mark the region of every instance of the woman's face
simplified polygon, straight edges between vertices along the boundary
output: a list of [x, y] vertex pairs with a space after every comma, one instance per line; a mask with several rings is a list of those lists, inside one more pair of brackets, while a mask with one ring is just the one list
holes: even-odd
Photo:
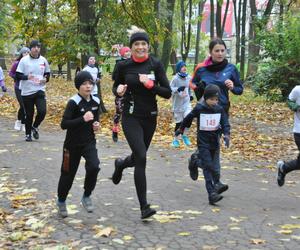
[[225, 59], [226, 53], [226, 49], [224, 45], [220, 44], [216, 44], [210, 52], [212, 59], [212, 61], [217, 63], [221, 62]]
[[145, 57], [147, 54], [148, 56], [149, 46], [147, 42], [142, 40], [137, 40], [139, 41], [136, 41], [132, 44], [131, 53], [134, 57], [141, 58]]
[[24, 52], [23, 54], [22, 52], [22, 57], [23, 57], [29, 54], [29, 52]]

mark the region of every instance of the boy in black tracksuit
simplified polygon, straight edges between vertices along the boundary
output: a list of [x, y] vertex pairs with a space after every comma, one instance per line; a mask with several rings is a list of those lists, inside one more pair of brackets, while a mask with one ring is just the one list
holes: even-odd
[[230, 127], [227, 115], [226, 115], [224, 110], [218, 103], [218, 98], [220, 94], [220, 90], [218, 86], [211, 84], [205, 88], [204, 95], [204, 100], [199, 102], [195, 107], [184, 119], [180, 128], [176, 132], [177, 135], [181, 134], [185, 127], [190, 127], [190, 126], [194, 117], [197, 117], [197, 142], [198, 150], [193, 154], [189, 160], [189, 169], [191, 178], [194, 180], [198, 180], [198, 167], [202, 168], [207, 188], [209, 202], [212, 206], [214, 204], [223, 198], [220, 194], [228, 189], [228, 186], [220, 182], [220, 175], [216, 167], [216, 153], [220, 148], [220, 136], [223, 132], [225, 144], [228, 148], [229, 144]]
[[75, 78], [75, 87], [79, 90], [77, 94], [70, 99], [68, 103], [61, 122], [61, 129], [67, 129], [66, 137], [64, 143], [63, 160], [61, 168], [61, 174], [58, 186], [58, 199], [57, 203], [59, 214], [63, 217], [67, 217], [68, 215], [66, 207], [66, 199], [73, 182], [75, 176], [82, 156], [86, 161], [85, 165], [86, 173], [84, 185], [84, 193], [81, 201], [83, 206], [88, 212], [92, 212], [93, 208], [90, 196], [95, 187], [97, 180], [97, 176], [100, 169], [99, 166], [100, 162], [98, 158], [96, 146], [96, 141], [94, 132], [98, 130], [99, 126], [99, 108], [100, 102], [99, 98], [92, 95], [91, 94], [94, 82], [90, 73], [86, 71], [80, 71]]

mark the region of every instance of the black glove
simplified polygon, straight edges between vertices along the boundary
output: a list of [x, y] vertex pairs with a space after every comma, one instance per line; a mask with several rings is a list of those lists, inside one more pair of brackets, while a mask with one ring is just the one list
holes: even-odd
[[180, 86], [182, 87], [178, 87], [177, 91], [179, 92], [184, 91], [185, 87], [186, 86]]
[[190, 101], [193, 101], [194, 99], [194, 97], [192, 96], [190, 96]]
[[183, 130], [182, 129], [178, 129], [175, 131], [175, 135], [176, 137], [182, 134], [183, 134]]
[[205, 89], [206, 85], [206, 82], [205, 82], [201, 80], [201, 81], [196, 84], [198, 90], [199, 89]]
[[227, 148], [229, 148], [230, 143], [230, 139], [229, 135], [224, 135], [224, 139], [223, 137], [225, 145]]

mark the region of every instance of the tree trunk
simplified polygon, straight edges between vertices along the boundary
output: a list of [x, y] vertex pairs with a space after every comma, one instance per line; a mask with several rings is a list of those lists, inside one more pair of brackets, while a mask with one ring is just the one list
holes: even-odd
[[81, 39], [83, 44], [85, 44], [88, 48], [89, 49], [84, 50], [82, 54], [81, 63], [82, 61], [82, 67], [87, 64], [88, 58], [87, 58], [89, 53], [93, 52], [97, 54], [98, 54], [97, 47], [98, 49], [98, 44], [97, 40], [95, 22], [96, 18], [95, 17], [95, 1], [93, 0], [77, 0], [78, 13], [79, 21], [79, 31], [81, 35]]
[[[154, 34], [154, 41], [153, 46], [154, 54], [157, 58], [158, 56], [158, 50], [159, 46], [158, 39], [158, 31], [156, 30]], [[160, 0], [155, 0], [154, 3], [154, 12], [155, 10], [157, 20], [159, 20], [159, 12]]]
[[225, 27], [227, 15], [229, 7], [230, 0], [227, 0], [225, 11], [224, 16], [222, 22], [221, 33], [221, 37], [223, 37]]
[[[41, 15], [40, 24], [41, 22], [40, 26], [43, 27], [47, 27], [46, 22], [47, 24], [47, 0], [40, 0], [40, 13]], [[41, 48], [41, 55], [43, 55], [45, 56], [47, 51], [46, 50], [46, 44], [45, 44], [43, 39], [41, 38], [39, 38], [40, 41], [42, 45]]]
[[221, 26], [222, 6], [222, 2], [224, 1], [217, 1], [216, 16], [216, 31], [217, 37], [222, 38]]
[[241, 79], [244, 80], [245, 70], [245, 66], [246, 60], [245, 55], [246, 49], [245, 51], [246, 45], [246, 18], [247, 12], [246, 14], [247, 6], [247, 0], [243, 0], [242, 17], [242, 26], [241, 43], [241, 62], [240, 71]]
[[242, 0], [238, 0], [238, 8], [237, 5], [237, 1], [235, 0], [233, 0], [234, 8], [235, 23], [236, 31], [236, 46], [235, 44], [236, 50], [236, 64], [239, 63], [240, 63], [240, 24], [241, 8], [241, 4]]
[[[182, 0], [181, 3], [181, 9], [182, 27], [182, 53], [181, 53], [183, 62], [184, 61], [186, 61], [190, 49], [191, 31], [191, 27], [192, 9], [192, 0], [189, 0], [188, 3], [188, 25], [187, 32], [186, 34], [185, 19], [186, 14], [185, 11], [184, 4], [184, 0]], [[184, 47], [184, 51], [183, 53], [183, 49]]]
[[69, 60], [67, 62], [67, 80], [70, 81], [72, 80], [71, 73], [71, 64]]
[[3, 70], [7, 70], [7, 67], [5, 61], [4, 54], [2, 53], [0, 53], [0, 65]]
[[266, 8], [260, 21], [256, 22], [257, 15], [258, 15], [255, 3], [255, 1], [251, 0], [250, 1], [251, 15], [251, 19], [253, 27], [252, 27], [250, 35], [251, 35], [251, 40], [249, 44], [249, 55], [251, 59], [248, 64], [247, 77], [256, 73], [258, 68], [257, 59], [259, 55], [260, 51], [260, 49], [259, 45], [256, 45], [256, 40], [255, 42], [256, 36], [256, 29], [260, 30], [264, 29], [268, 22], [275, 0], [268, 0]]
[[199, 45], [200, 41], [201, 28], [202, 18], [200, 18], [202, 14], [205, 2], [205, 0], [200, 0], [198, 3], [198, 13], [197, 30], [196, 38], [195, 51], [194, 68], [198, 63], [199, 59], [200, 43]]
[[170, 59], [170, 55], [172, 47], [172, 39], [173, 25], [172, 27], [173, 21], [173, 17], [175, 5], [175, 0], [167, 0], [168, 17], [167, 18], [166, 28], [167, 32], [165, 32], [165, 37], [162, 52], [162, 60], [161, 58], [162, 63], [164, 66], [165, 70], [167, 70], [169, 63]]
[[257, 63], [258, 59], [255, 57], [259, 54], [256, 53], [259, 51], [259, 47], [256, 43], [255, 38], [256, 40], [255, 27], [255, 23], [257, 15], [256, 1], [254, 0], [249, 0], [250, 1], [251, 19], [250, 19], [249, 36], [248, 53], [249, 57], [248, 62], [247, 77], [257, 71], [258, 64]]
[[176, 50], [173, 48], [170, 55], [170, 60], [172, 68], [173, 73], [171, 74], [175, 75], [176, 73], [176, 67], [177, 59]]
[[210, 35], [211, 41], [214, 37], [214, 29], [215, 25], [214, 18], [214, 0], [210, 0]]

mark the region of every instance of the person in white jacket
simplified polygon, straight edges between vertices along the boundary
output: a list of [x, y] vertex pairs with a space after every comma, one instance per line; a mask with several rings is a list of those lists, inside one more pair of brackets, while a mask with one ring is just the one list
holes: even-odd
[[[191, 100], [194, 100], [189, 87], [189, 82], [191, 78], [187, 72], [186, 65], [184, 61], [179, 61], [176, 65], [176, 74], [173, 78], [171, 82], [170, 86], [172, 90], [172, 108], [175, 124], [175, 131], [180, 127], [181, 123], [186, 115], [192, 110], [191, 105]], [[188, 130], [187, 127], [181, 137], [181, 138], [186, 146], [190, 146], [191, 143], [187, 135]], [[172, 146], [177, 147], [181, 146], [179, 141], [180, 137], [174, 135], [174, 138], [172, 142]]]

